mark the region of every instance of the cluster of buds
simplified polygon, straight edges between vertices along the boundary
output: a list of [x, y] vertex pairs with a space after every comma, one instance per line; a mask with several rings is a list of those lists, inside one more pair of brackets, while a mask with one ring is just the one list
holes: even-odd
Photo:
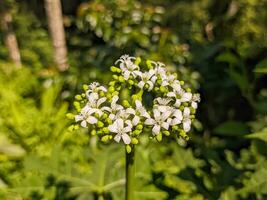
[[[84, 94], [76, 95], [74, 105], [78, 113], [74, 114], [69, 113], [68, 117], [74, 119], [76, 124], [71, 126], [70, 129], [77, 129], [79, 126], [89, 128], [92, 135], [98, 135], [104, 143], [114, 139], [118, 143], [122, 141], [126, 146], [127, 151], [131, 152], [131, 146], [138, 144], [140, 135], [144, 133], [152, 133], [149, 135], [161, 142], [163, 135], [168, 136], [175, 135], [183, 138], [187, 140], [188, 138], [187, 132], [191, 130], [191, 124], [195, 117], [195, 114], [200, 98], [199, 94], [191, 94], [191, 88], [184, 88], [184, 82], [177, 79], [177, 74], [167, 72], [164, 64], [148, 60], [143, 63], [140, 58], [131, 57], [127, 55], [123, 55], [115, 62], [115, 66], [110, 67], [113, 74], [113, 79], [109, 84], [108, 89], [96, 82], [83, 86]], [[152, 102], [145, 102], [145, 96], [155, 97]], [[130, 94], [128, 98], [123, 98], [126, 89]]]

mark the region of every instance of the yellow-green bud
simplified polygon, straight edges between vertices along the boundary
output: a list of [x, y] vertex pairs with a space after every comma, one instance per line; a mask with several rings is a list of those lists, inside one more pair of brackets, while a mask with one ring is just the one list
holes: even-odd
[[187, 92], [191, 92], [191, 89], [189, 88], [186, 89]]
[[126, 151], [128, 154], [131, 153], [131, 149], [132, 150], [130, 145], [126, 145]]
[[162, 141], [162, 133], [158, 133], [156, 136], [157, 141], [160, 142]]
[[82, 93], [81, 95], [83, 98], [86, 97], [85, 93]]
[[113, 79], [117, 80], [118, 78], [118, 76], [116, 75], [112, 75]]
[[110, 139], [109, 135], [106, 135], [102, 137], [101, 140], [102, 142], [106, 142]]
[[180, 134], [180, 136], [184, 138], [186, 135], [187, 135], [185, 131], [181, 130], [179, 134]]
[[115, 91], [111, 94], [114, 96], [118, 96], [119, 94], [119, 92], [117, 91]]
[[112, 120], [109, 118], [106, 119], [106, 120], [108, 124], [112, 124]]
[[127, 108], [129, 108], [131, 106], [129, 102], [127, 100], [123, 100], [122, 105]]
[[103, 131], [102, 130], [98, 130], [97, 133], [98, 135], [103, 134]]
[[74, 130], [78, 130], [79, 129], [79, 125], [75, 124], [77, 125], [74, 125]]
[[110, 82], [109, 83], [110, 86], [115, 86], [116, 81], [115, 83], [115, 81], [112, 81]]
[[147, 60], [146, 62], [148, 69], [152, 69], [153, 67], [150, 60]]
[[94, 136], [96, 135], [96, 130], [94, 128], [91, 132], [91, 135]]
[[184, 102], [181, 104], [185, 107], [188, 107], [188, 103]]
[[156, 92], [159, 91], [159, 87], [155, 87], [154, 89]]
[[137, 57], [135, 61], [135, 64], [138, 65], [141, 63], [141, 58], [139, 57]]
[[109, 115], [105, 113], [102, 115], [102, 119], [106, 119], [108, 116]]
[[137, 130], [142, 130], [143, 129], [143, 125], [142, 124], [138, 124], [136, 127]]
[[163, 94], [164, 93], [166, 92], [166, 88], [164, 86], [160, 86], [160, 90]]
[[157, 79], [157, 82], [160, 86], [162, 84], [162, 80], [161, 79]]
[[167, 136], [170, 136], [170, 132], [168, 131], [163, 131], [163, 134]]
[[79, 101], [82, 100], [82, 96], [81, 95], [77, 95], [76, 94], [75, 99]]
[[139, 143], [138, 139], [136, 138], [132, 138], [131, 141], [131, 143], [135, 145]]
[[103, 132], [107, 134], [108, 132], [109, 134], [109, 129], [106, 127], [105, 127], [101, 130], [103, 130]]
[[85, 84], [83, 86], [83, 90], [85, 91], [89, 89], [89, 86]]
[[172, 130], [179, 130], [179, 128], [176, 124], [175, 126], [172, 126]]
[[120, 71], [120, 69], [114, 66], [111, 66], [110, 69], [112, 72], [118, 72], [119, 69]]
[[119, 76], [118, 80], [120, 81], [118, 82], [124, 82], [125, 80], [123, 76]]
[[180, 106], [179, 108], [182, 112], [183, 111], [185, 107], [184, 106]]
[[104, 123], [100, 121], [98, 121], [97, 124], [98, 127], [100, 128], [104, 127]]
[[133, 80], [129, 80], [128, 82], [130, 85], [134, 85], [134, 81]]
[[100, 97], [104, 97], [105, 95], [104, 91], [100, 91], [99, 93]]
[[112, 93], [116, 90], [115, 89], [113, 86], [110, 86], [108, 89], [109, 92]]
[[67, 118], [72, 120], [73, 119], [75, 118], [75, 115], [71, 113], [67, 113], [66, 116]]
[[180, 85], [184, 85], [184, 81], [180, 81]]
[[191, 107], [190, 108], [190, 113], [195, 114], [196, 113], [196, 109], [195, 109]]
[[139, 130], [135, 130], [131, 133], [133, 133], [133, 135], [138, 135], [143, 131]]
[[74, 125], [70, 125], [68, 128], [69, 131], [73, 131], [74, 129]]

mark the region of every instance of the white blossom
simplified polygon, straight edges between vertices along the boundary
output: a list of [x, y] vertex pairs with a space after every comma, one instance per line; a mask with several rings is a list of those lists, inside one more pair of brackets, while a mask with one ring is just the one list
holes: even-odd
[[192, 100], [191, 105], [194, 109], [197, 109], [198, 105], [197, 102], [200, 102], [200, 95], [199, 94], [195, 94], [192, 96]]
[[169, 76], [168, 74], [164, 80], [163, 79], [162, 86], [168, 86], [172, 87], [175, 92], [181, 92], [179, 91], [183, 88], [181, 88], [180, 81], [178, 81], [175, 75], [171, 74]]
[[106, 97], [99, 98], [97, 93], [91, 93], [88, 97], [88, 99], [87, 106], [95, 110], [95, 112], [101, 116], [102, 116], [103, 112], [102, 110], [104, 109], [99, 107], [102, 105], [100, 104], [102, 104], [106, 101]]
[[185, 132], [188, 132], [190, 130], [191, 126], [190, 111], [190, 110], [187, 106], [185, 109], [184, 107], [183, 114], [183, 118], [182, 120], [183, 124], [183, 128]]
[[90, 107], [87, 104], [80, 112], [79, 114], [75, 116], [75, 121], [77, 122], [81, 121], [81, 126], [83, 127], [87, 127], [87, 123], [90, 124], [96, 124], [98, 121], [98, 119], [94, 116], [93, 115], [96, 111], [97, 110]]
[[101, 86], [98, 82], [94, 82], [90, 84], [89, 83], [88, 90], [86, 92], [87, 98], [91, 93], [95, 93], [98, 94], [99, 91], [107, 92], [107, 89], [103, 86]]
[[182, 89], [178, 91], [169, 92], [167, 95], [169, 97], [174, 97], [176, 99], [174, 105], [174, 106], [178, 108], [181, 104], [181, 103], [186, 102], [190, 102], [192, 98], [192, 93], [188, 92], [186, 92]]
[[166, 130], [168, 130], [170, 125], [171, 120], [170, 115], [172, 114], [171, 110], [167, 110], [166, 112], [161, 112], [157, 109], [153, 109], [153, 112], [154, 118], [152, 118], [146, 119], [144, 123], [147, 125], [153, 125], [152, 132], [153, 135], [158, 135], [160, 132], [162, 128]]
[[148, 91], [151, 91], [153, 89], [155, 82], [157, 78], [155, 75], [154, 69], [153, 71], [152, 69], [147, 72], [142, 73], [140, 76], [141, 80], [138, 84], [138, 87], [142, 89], [143, 89], [146, 84], [148, 87]]
[[165, 65], [164, 64], [160, 62], [156, 62], [152, 61], [151, 63], [154, 65], [154, 69], [153, 69], [156, 76], [159, 76], [162, 80], [163, 78], [163, 80], [167, 78], [166, 71], [165, 67], [164, 69]]
[[131, 140], [130, 136], [126, 133], [129, 133], [131, 131], [131, 127], [129, 126], [124, 126], [124, 122], [123, 119], [119, 119], [121, 118], [117, 119], [116, 119], [113, 124], [108, 126], [109, 131], [113, 133], [117, 133], [116, 134], [114, 138], [114, 139], [116, 142], [120, 142], [121, 138], [125, 144], [130, 144]]
[[118, 104], [117, 103], [118, 99], [119, 101], [119, 97], [117, 96], [113, 96], [112, 99], [111, 106], [109, 107], [105, 106], [107, 107], [103, 107], [103, 110], [105, 110], [109, 112], [110, 114], [109, 113], [109, 117], [111, 120], [115, 120], [116, 114], [121, 110], [123, 110], [123, 106], [122, 106]]
[[141, 72], [138, 70], [140, 70], [138, 65], [135, 64], [131, 61], [135, 59], [134, 57], [131, 57], [127, 55], [124, 55], [119, 58], [121, 59], [118, 59], [115, 63], [115, 64], [120, 63], [120, 69], [122, 70], [122, 74], [125, 80], [128, 80], [130, 77], [131, 74], [134, 78], [138, 75], [141, 75]]
[[165, 112], [167, 110], [171, 108], [168, 104], [173, 100], [170, 98], [163, 98], [159, 97], [155, 99], [154, 102], [156, 103], [155, 107], [161, 112]]

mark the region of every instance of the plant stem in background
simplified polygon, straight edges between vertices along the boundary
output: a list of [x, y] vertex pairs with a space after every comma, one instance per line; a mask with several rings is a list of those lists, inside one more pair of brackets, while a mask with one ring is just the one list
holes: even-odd
[[45, 5], [48, 23], [50, 33], [52, 40], [54, 52], [54, 60], [57, 66], [60, 71], [64, 71], [67, 70], [68, 66], [67, 55], [67, 49], [65, 39], [65, 35], [63, 21], [62, 11], [61, 4], [60, 0], [45, 0]]
[[128, 154], [126, 150], [126, 185], [125, 190], [126, 194], [125, 199], [128, 200], [134, 200], [134, 193], [135, 175], [135, 150], [133, 145], [130, 154], [129, 152]]
[[13, 30], [12, 21], [12, 16], [11, 11], [7, 9], [7, 10], [2, 12], [0, 16], [1, 22], [1, 28], [4, 34], [4, 41], [5, 45], [8, 50], [10, 59], [11, 59], [14, 64], [19, 68], [21, 67], [21, 58], [18, 46], [18, 44], [16, 36]]

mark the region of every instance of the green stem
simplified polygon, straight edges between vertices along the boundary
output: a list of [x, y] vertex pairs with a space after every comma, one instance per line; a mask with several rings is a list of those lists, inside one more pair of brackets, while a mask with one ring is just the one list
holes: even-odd
[[134, 154], [135, 156], [135, 151], [133, 146], [132, 145], [132, 149], [130, 153], [127, 153], [126, 151], [126, 185], [125, 189], [126, 191], [125, 200], [134, 200], [134, 188], [135, 182], [134, 184], [135, 174], [135, 164], [134, 160], [135, 160]]

